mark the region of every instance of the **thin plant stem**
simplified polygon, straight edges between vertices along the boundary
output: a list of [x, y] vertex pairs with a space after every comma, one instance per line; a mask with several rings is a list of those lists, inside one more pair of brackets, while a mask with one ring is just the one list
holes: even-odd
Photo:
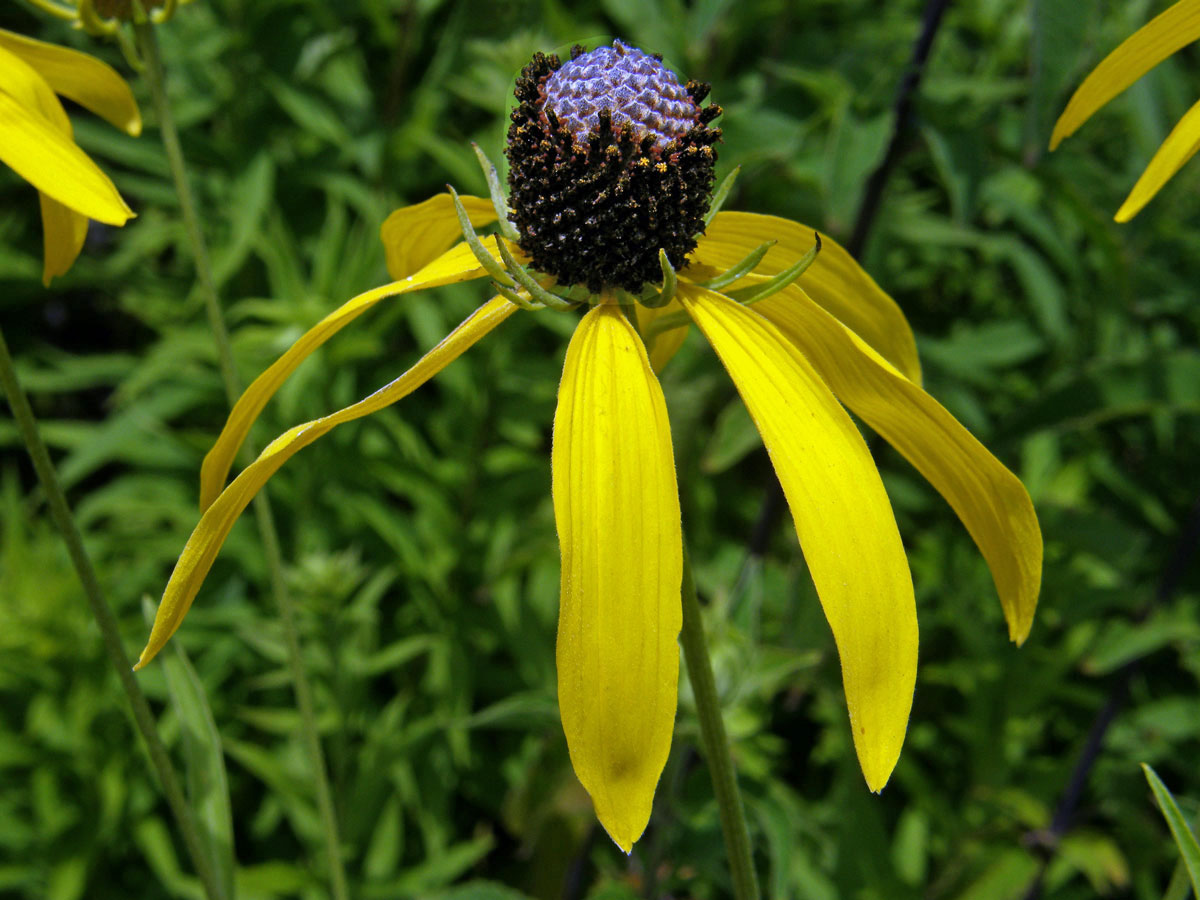
[[[316, 722], [311, 689], [304, 670], [294, 602], [286, 586], [278, 534], [267, 497], [261, 493], [252, 502], [270, 574], [271, 586], [279, 611], [287, 650], [289, 671], [300, 716], [300, 731], [314, 779], [318, 809], [326, 845], [333, 900], [347, 900], [348, 894], [335, 808]], [[162, 138], [194, 257], [197, 275], [206, 312], [218, 351], [219, 365], [230, 407], [235, 403], [241, 392], [230, 340], [221, 309], [207, 247], [189, 180], [184, 156], [167, 95], [164, 66], [153, 25], [140, 23], [134, 26], [144, 62], [144, 76], [149, 84]]]
[[131, 663], [122, 645], [116, 618], [106, 600], [48, 452], [27, 397], [22, 389], [3, 332], [0, 328], [0, 382], [44, 493], [51, 518], [63, 536], [73, 566], [82, 584], [84, 594], [100, 630], [103, 645], [131, 707], [135, 724], [141, 735], [171, 811], [207, 897], [216, 900], [221, 897], [215, 872], [201, 840], [199, 832], [179, 779], [158, 733], [151, 709], [133, 673]]
[[703, 749], [710, 770], [729, 862], [735, 900], [759, 900], [759, 890], [747, 825], [728, 738], [724, 726], [689, 557], [685, 546], [683, 560], [681, 642], [697, 708]]

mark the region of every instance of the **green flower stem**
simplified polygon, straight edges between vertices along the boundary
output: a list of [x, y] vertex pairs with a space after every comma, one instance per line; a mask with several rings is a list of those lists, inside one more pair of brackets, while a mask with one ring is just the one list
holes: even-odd
[[147, 751], [205, 893], [210, 900], [216, 900], [222, 895], [211, 862], [203, 847], [197, 827], [180, 782], [160, 737], [149, 705], [132, 671], [132, 664], [123, 647], [116, 619], [105, 598], [94, 570], [27, 398], [19, 383], [15, 366], [0, 328], [0, 382], [46, 498], [51, 517], [62, 534], [73, 565], [82, 584], [85, 596], [99, 627], [104, 647], [130, 703], [135, 724], [145, 743]]
[[729, 741], [723, 724], [711, 661], [708, 651], [690, 560], [685, 546], [683, 559], [681, 640], [688, 672], [696, 703], [704, 752], [708, 761], [729, 861], [736, 900], [758, 900], [760, 895], [746, 820], [737, 782]]
[[[279, 538], [266, 494], [260, 493], [253, 503], [271, 579], [272, 591], [279, 609], [287, 650], [289, 670], [301, 719], [301, 733], [315, 782], [316, 798], [325, 838], [333, 900], [347, 900], [348, 894], [335, 808], [316, 722], [310, 685], [304, 671], [294, 603], [285, 584]], [[167, 95], [163, 62], [153, 25], [141, 23], [134, 26], [145, 67], [144, 74], [149, 84], [162, 138], [194, 256], [196, 269], [207, 314], [217, 347], [220, 368], [230, 407], [241, 394], [229, 336], [221, 310], [208, 252], [188, 177], [184, 156]]]

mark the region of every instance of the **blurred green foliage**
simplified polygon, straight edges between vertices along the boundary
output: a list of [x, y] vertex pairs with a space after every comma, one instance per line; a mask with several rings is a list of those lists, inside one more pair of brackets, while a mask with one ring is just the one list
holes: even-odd
[[[1200, 488], [1200, 166], [1188, 166], [1129, 227], [1110, 218], [1167, 130], [1200, 94], [1196, 48], [1169, 59], [1049, 157], [1044, 149], [1054, 118], [1083, 74], [1163, 3], [962, 0], [945, 17], [918, 97], [916, 129], [889, 187], [862, 261], [903, 306], [918, 334], [929, 389], [1027, 483], [1047, 537], [1042, 609], [1026, 647], [1009, 645], [986, 566], [947, 506], [885, 445], [874, 443], [911, 559], [921, 616], [922, 660], [906, 752], [882, 796], [867, 794], [850, 745], [836, 656], [790, 525], [778, 530], [764, 559], [745, 553], [771, 471], [731, 385], [702, 342], [693, 339], [665, 372], [685, 517], [767, 897], [1017, 899], [1045, 866], [1044, 897], [1162, 897], [1178, 856], [1136, 764], [1153, 763], [1193, 823], [1200, 800], [1200, 576], [1191, 551], [1172, 557]], [[281, 525], [356, 898], [719, 897], [728, 889], [719, 828], [686, 682], [671, 756], [648, 833], [628, 859], [605, 839], [569, 766], [552, 687], [559, 564], [549, 497], [549, 427], [570, 317], [544, 314], [516, 318], [402, 405], [336, 432], [285, 467], [267, 490]], [[390, 210], [443, 189], [486, 190], [468, 142], [499, 160], [510, 82], [532, 51], [617, 34], [707, 81], [726, 111], [719, 174], [744, 166], [729, 208], [783, 214], [845, 237], [892, 131], [892, 103], [921, 23], [919, 0], [618, 0], [468, 3], [439, 0], [197, 0], [160, 31], [171, 85], [243, 378], [251, 378], [333, 305], [386, 279], [377, 228]], [[123, 231], [94, 226], [82, 259], [47, 291], [40, 288], [40, 234], [32, 189], [0, 171], [0, 317], [131, 651], [144, 641], [143, 597], [156, 598], [193, 525], [199, 462], [222, 423], [226, 405], [155, 123], [136, 141], [83, 114], [73, 116], [79, 142], [109, 170], [139, 216]], [[54, 899], [200, 896], [9, 418], [0, 423], [0, 895]], [[325, 897], [319, 826], [257, 533], [240, 522], [165, 661], [140, 674], [216, 848], [232, 843], [237, 865], [228, 872], [239, 898]], [[259, 445], [286, 427], [345, 405], [390, 380], [482, 300], [479, 285], [390, 301], [325, 347], [287, 383], [254, 431]], [[1129, 684], [1062, 841], [1048, 831], [1094, 719]], [[4, 5], [0, 26], [97, 52], [127, 71], [118, 54], [19, 4]], [[1155, 587], [1170, 571], [1178, 587], [1161, 599]], [[146, 84], [129, 73], [147, 113]]]

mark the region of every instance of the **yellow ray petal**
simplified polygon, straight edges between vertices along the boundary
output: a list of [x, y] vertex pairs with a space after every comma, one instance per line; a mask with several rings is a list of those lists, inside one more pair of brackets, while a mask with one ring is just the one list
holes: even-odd
[[[842, 247], [826, 235], [821, 234], [823, 248], [815, 261], [798, 282], [816, 302], [845, 324], [914, 382], [921, 383], [921, 371], [914, 336], [899, 306]], [[814, 229], [780, 217], [738, 212], [720, 212], [700, 238], [693, 256], [696, 262], [725, 270], [766, 241], [777, 241], [754, 271], [765, 275], [778, 274], [812, 249]]]
[[22, 59], [40, 74], [55, 92], [80, 104], [132, 136], [140, 135], [142, 123], [138, 108], [128, 84], [111, 66], [92, 56], [67, 48], [39, 41], [0, 29], [0, 46]]
[[1126, 222], [1133, 218], [1155, 195], [1170, 178], [1200, 150], [1200, 101], [1189, 109], [1160, 147], [1115, 216], [1117, 222]]
[[49, 196], [86, 217], [113, 225], [122, 225], [133, 215], [107, 176], [67, 137], [44, 117], [26, 108], [5, 91], [0, 90], [0, 160], [12, 168], [21, 177]]
[[44, 260], [43, 283], [48, 286], [53, 278], [66, 273], [80, 253], [86, 236], [88, 219], [44, 194], [39, 192], [43, 228]]
[[[449, 193], [440, 193], [418, 204], [396, 210], [390, 214], [381, 227], [381, 239], [384, 244], [388, 271], [392, 278], [398, 280], [418, 270], [437, 257], [462, 236], [452, 198]], [[480, 228], [496, 220], [495, 210], [490, 200], [467, 195], [459, 195], [473, 227]]]
[[552, 460], [554, 509], [563, 560], [557, 650], [559, 707], [573, 767], [594, 801], [597, 817], [615, 842], [627, 853], [646, 828], [656, 785], [667, 758], [672, 735], [678, 688], [678, 636], [681, 626], [682, 537], [675, 471], [665, 401], [641, 340], [616, 306], [597, 306], [582, 319], [569, 345], [554, 418]]
[[900, 753], [911, 707], [916, 673], [918, 633], [911, 577], [893, 514], [876, 467], [857, 429], [804, 356], [767, 319], [721, 295], [689, 285], [680, 285], [680, 299], [729, 372], [762, 437], [793, 515], [802, 549], [838, 648], [855, 747], [869, 788], [877, 792], [886, 784]]
[[1042, 539], [1036, 514], [1023, 484], [939, 404], [797, 288], [756, 303], [754, 310], [771, 322], [803, 353], [835, 395], [906, 457], [948, 501], [974, 539], [991, 570], [1008, 624], [1010, 638], [1019, 644], [1028, 636], [1039, 595], [1042, 560]]
[[[292, 372], [312, 353], [341, 329], [385, 298], [480, 277], [485, 273], [467, 246], [460, 243], [426, 266], [418, 273], [360, 294], [326, 316], [301, 337], [274, 363], [254, 380], [235, 404], [217, 440], [203, 461], [200, 488], [200, 508], [203, 512], [220, 494], [235, 457], [251, 427], [266, 404]], [[493, 246], [492, 255], [499, 257]]]
[[513, 313], [517, 308], [502, 297], [496, 297], [478, 309], [403, 375], [359, 402], [327, 416], [293, 427], [270, 443], [207, 509], [186, 544], [163, 594], [147, 644], [134, 669], [144, 667], [159, 651], [177, 629], [191, 605], [219, 550], [240, 514], [272, 475], [292, 456], [340, 424], [365, 416], [391, 405], [420, 387]]
[[[688, 329], [686, 325], [681, 327], [671, 329], [660, 334], [652, 341], [649, 351], [649, 357], [653, 371], [659, 374], [682, 346], [687, 336]], [[635, 308], [638, 321], [638, 326], [642, 334], [646, 336], [652, 323], [663, 316], [681, 312], [682, 308], [678, 302], [674, 300], [664, 307], [650, 308], [637, 304]]]
[[1073, 95], [1055, 125], [1050, 142], [1050, 149], [1054, 150], [1061, 141], [1073, 133], [1100, 108], [1125, 90], [1153, 67], [1186, 45], [1200, 38], [1200, 0], [1180, 0], [1135, 32], [1106, 57], [1087, 77]]
[[[44, 79], [24, 60], [0, 44], [0, 92], [6, 92], [28, 112], [40, 117], [67, 140], [72, 140], [72, 126], [60, 102]], [[69, 269], [81, 250], [87, 229], [87, 218], [39, 190], [40, 207], [42, 212], [44, 255], [43, 282], [47, 286], [53, 278], [63, 274]]]
[[73, 135], [71, 124], [61, 103], [50, 86], [40, 74], [25, 61], [0, 45], [0, 91], [6, 92], [30, 112], [39, 114], [57, 128], [70, 140]]

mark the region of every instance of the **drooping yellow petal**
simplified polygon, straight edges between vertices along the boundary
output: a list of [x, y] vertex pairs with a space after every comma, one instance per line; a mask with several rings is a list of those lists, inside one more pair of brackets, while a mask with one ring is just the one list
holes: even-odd
[[[914, 382], [920, 385], [921, 371], [914, 336], [899, 306], [871, 277], [846, 250], [825, 234], [821, 234], [822, 250], [815, 261], [798, 282], [815, 301], [841, 321]], [[777, 241], [754, 271], [760, 274], [777, 274], [800, 259], [813, 248], [814, 229], [780, 217], [738, 212], [720, 212], [699, 239], [693, 257], [696, 262], [723, 270], [729, 268], [766, 241]], [[728, 289], [737, 289], [738, 282]]]
[[0, 45], [23, 60], [39, 73], [53, 91], [78, 103], [132, 136], [140, 135], [142, 120], [135, 100], [127, 83], [111, 66], [94, 57], [71, 49], [25, 37], [0, 28]]
[[1126, 222], [1133, 218], [1155, 195], [1170, 178], [1200, 150], [1200, 101], [1189, 109], [1160, 147], [1115, 216], [1117, 222]]
[[771, 322], [802, 352], [837, 397], [898, 450], [923, 474], [952, 506], [989, 564], [1008, 624], [1010, 638], [1020, 645], [1029, 634], [1040, 588], [1043, 543], [1037, 517], [1028, 494], [1021, 482], [957, 421], [944, 408], [800, 290], [794, 287], [756, 304], [753, 309]]
[[559, 707], [573, 767], [594, 801], [597, 817], [615, 842], [628, 854], [648, 823], [654, 791], [668, 755], [676, 708], [678, 684], [678, 636], [681, 626], [682, 537], [675, 471], [665, 401], [641, 340], [616, 306], [597, 306], [582, 319], [569, 345], [554, 418], [552, 460], [554, 509], [563, 561], [557, 653]]
[[[466, 244], [459, 244], [426, 266], [418, 273], [360, 294], [326, 316], [301, 337], [274, 363], [257, 377], [235, 404], [217, 440], [203, 461], [200, 486], [200, 508], [203, 512], [220, 494], [235, 457], [251, 427], [266, 404], [293, 371], [311, 354], [341, 329], [385, 298], [476, 278], [486, 274]], [[492, 247], [492, 254], [498, 259], [498, 252]]]
[[911, 577], [892, 511], [878, 472], [859, 432], [807, 359], [765, 318], [721, 295], [689, 285], [680, 285], [680, 299], [728, 370], [762, 437], [791, 509], [802, 549], [837, 646], [855, 746], [869, 788], [878, 792], [886, 783], [900, 754], [911, 706], [916, 675], [918, 632]]
[[1054, 150], [1061, 141], [1073, 133], [1099, 109], [1125, 90], [1153, 67], [1186, 45], [1200, 38], [1200, 0], [1180, 0], [1134, 33], [1105, 58], [1088, 76], [1072, 96], [1066, 108], [1056, 123], [1050, 141], [1050, 149]]
[[333, 414], [293, 427], [270, 443], [207, 509], [186, 544], [163, 594], [148, 641], [134, 669], [143, 667], [155, 656], [177, 629], [191, 605], [219, 550], [240, 514], [272, 475], [292, 456], [340, 424], [374, 413], [396, 402], [416, 390], [511, 315], [517, 308], [502, 297], [496, 297], [478, 309], [403, 375], [362, 400]]
[[7, 92], [0, 90], [0, 160], [12, 168], [21, 177], [49, 196], [86, 217], [113, 225], [122, 225], [133, 215], [107, 176], [75, 144], [44, 117], [20, 104]]
[[44, 194], [39, 192], [43, 229], [44, 259], [43, 283], [48, 286], [53, 278], [66, 273], [80, 253], [86, 236], [88, 219]]
[[649, 337], [654, 322], [666, 316], [683, 312], [679, 302], [674, 300], [665, 306], [658, 308], [650, 308], [637, 304], [635, 308], [640, 332], [647, 337], [649, 345], [648, 353], [652, 368], [655, 373], [660, 373], [682, 346], [687, 337], [688, 329], [687, 325], [669, 329], [659, 334], [651, 341]]
[[[449, 193], [440, 193], [420, 203], [393, 211], [383, 223], [380, 234], [385, 249], [387, 268], [392, 278], [398, 280], [419, 270], [442, 253], [462, 236], [452, 198]], [[479, 229], [497, 220], [492, 201], [468, 195], [459, 196], [473, 226]]]

